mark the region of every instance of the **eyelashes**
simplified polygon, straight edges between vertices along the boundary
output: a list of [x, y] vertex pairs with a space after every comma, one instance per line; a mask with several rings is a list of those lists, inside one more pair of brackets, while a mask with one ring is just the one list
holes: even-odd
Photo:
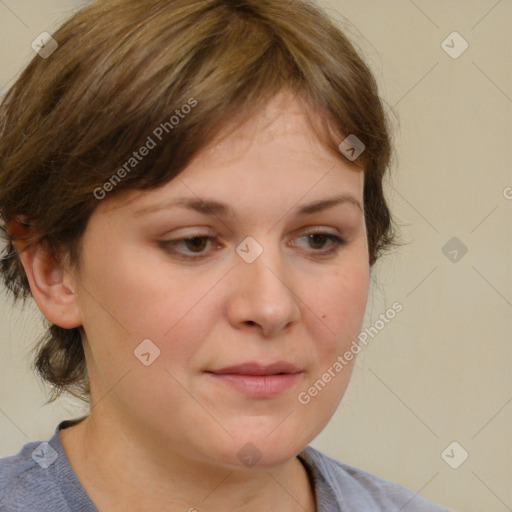
[[[210, 246], [214, 246], [216, 240], [214, 237], [203, 235], [199, 235], [173, 240], [162, 240], [157, 243], [164, 251], [180, 259], [189, 261], [202, 260], [208, 257], [211, 251], [205, 251]], [[309, 246], [310, 250], [304, 249], [308, 256], [325, 257], [336, 255], [347, 242], [339, 236], [321, 231], [307, 233], [297, 238], [298, 240], [307, 239], [306, 242]], [[324, 248], [327, 243], [329, 248]], [[320, 249], [317, 248], [320, 244]]]

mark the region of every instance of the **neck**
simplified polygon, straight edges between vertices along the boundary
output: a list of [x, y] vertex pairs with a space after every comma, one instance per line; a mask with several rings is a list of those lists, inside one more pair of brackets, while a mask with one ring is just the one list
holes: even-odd
[[296, 456], [281, 465], [270, 469], [223, 467], [188, 458], [181, 453], [171, 450], [164, 450], [156, 443], [148, 441], [115, 424], [109, 424], [105, 414], [98, 418], [92, 414], [83, 421], [60, 431], [60, 439], [72, 467], [85, 490], [98, 509], [107, 512], [127, 511], [144, 512], [159, 510], [166, 512], [189, 512], [227, 509], [239, 512], [268, 510], [312, 512], [316, 510], [314, 492], [305, 469]]

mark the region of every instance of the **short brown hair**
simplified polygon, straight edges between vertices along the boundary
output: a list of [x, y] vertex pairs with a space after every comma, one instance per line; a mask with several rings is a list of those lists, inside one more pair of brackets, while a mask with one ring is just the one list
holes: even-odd
[[[4, 98], [0, 108], [0, 214], [9, 227], [20, 226], [55, 254], [66, 251], [72, 264], [79, 265], [81, 239], [90, 216], [98, 203], [98, 187], [111, 182], [115, 172], [123, 167], [133, 151], [145, 144], [157, 126], [167, 126], [154, 149], [116, 182], [114, 193], [129, 189], [149, 189], [163, 185], [178, 175], [195, 155], [218, 135], [227, 123], [246, 121], [282, 90], [287, 89], [329, 122], [323, 138], [335, 150], [346, 135], [355, 135], [366, 147], [355, 163], [364, 170], [364, 201], [370, 266], [394, 243], [395, 233], [381, 185], [390, 160], [390, 139], [384, 110], [373, 75], [342, 32], [321, 9], [306, 0], [100, 0], [80, 10], [52, 35], [59, 47], [47, 58], [36, 55]], [[87, 401], [90, 394], [80, 329], [68, 329], [51, 324], [38, 346], [34, 365], [43, 379], [52, 384], [52, 401], [64, 390]], [[15, 229], [10, 229], [0, 268], [5, 285], [17, 300], [30, 297], [30, 287], [15, 247]], [[191, 105], [195, 101], [193, 112], [172, 123], [171, 117], [182, 105]]]

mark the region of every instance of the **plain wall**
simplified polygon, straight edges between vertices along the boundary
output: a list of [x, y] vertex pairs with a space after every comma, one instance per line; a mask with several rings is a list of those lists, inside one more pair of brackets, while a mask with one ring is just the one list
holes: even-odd
[[[337, 459], [407, 486], [427, 498], [465, 512], [504, 512], [512, 508], [512, 381], [511, 377], [512, 299], [512, 187], [512, 71], [511, 1], [397, 0], [334, 0], [320, 3], [338, 20], [373, 68], [394, 118], [396, 156], [386, 188], [391, 209], [399, 222], [405, 245], [379, 262], [373, 270], [374, 283], [364, 325], [370, 328], [395, 301], [401, 303], [404, 310], [374, 336], [360, 353], [350, 387], [331, 422], [312, 445]], [[43, 329], [38, 309], [30, 303], [23, 313], [2, 295], [0, 299], [0, 457], [15, 453], [28, 441], [50, 438], [58, 421], [82, 415], [80, 405], [66, 398], [44, 407], [46, 391], [29, 369], [28, 351]], [[81, 3], [68, 0], [6, 0], [0, 3], [0, 93], [4, 93], [33, 55], [30, 43], [43, 31], [51, 32]], [[458, 469], [452, 469], [440, 455], [455, 440], [470, 454]], [[470, 44], [458, 58], [451, 58], [442, 47], [443, 41], [455, 30]], [[450, 36], [445, 44], [454, 52], [461, 48], [461, 40]], [[443, 248], [454, 236], [456, 245]], [[463, 244], [468, 250], [461, 258]]]

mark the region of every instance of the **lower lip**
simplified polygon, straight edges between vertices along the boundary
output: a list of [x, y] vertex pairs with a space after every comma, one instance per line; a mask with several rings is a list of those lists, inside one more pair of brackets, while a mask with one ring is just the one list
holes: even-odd
[[210, 373], [208, 374], [218, 381], [223, 382], [230, 386], [247, 395], [254, 398], [269, 398], [277, 396], [289, 389], [296, 384], [301, 377], [302, 373], [272, 375], [259, 376], [253, 375], [229, 374]]

